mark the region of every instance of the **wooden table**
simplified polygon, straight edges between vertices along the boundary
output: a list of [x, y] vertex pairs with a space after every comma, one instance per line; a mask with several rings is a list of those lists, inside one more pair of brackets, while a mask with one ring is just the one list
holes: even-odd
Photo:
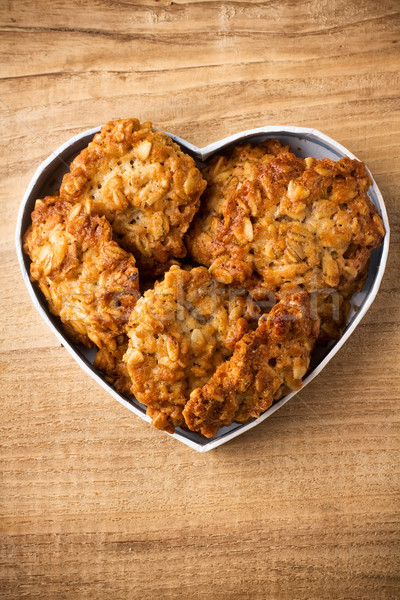
[[[144, 1], [94, 2], [29, 0], [1, 3], [1, 200], [4, 214], [0, 224], [1, 278], [1, 544], [0, 597], [8, 599], [240, 599], [392, 599], [400, 597], [399, 536], [400, 299], [399, 162], [400, 151], [399, 4], [396, 0], [328, 0], [249, 2]], [[324, 372], [292, 401], [257, 428], [211, 453], [200, 455], [136, 418], [83, 373], [42, 321], [32, 305], [17, 266], [13, 237], [19, 201], [38, 164], [72, 134], [119, 116], [138, 116], [201, 146], [244, 129], [270, 124], [291, 124], [318, 128], [350, 149], [370, 167], [386, 201], [392, 227], [391, 253], [380, 293], [361, 325]]]

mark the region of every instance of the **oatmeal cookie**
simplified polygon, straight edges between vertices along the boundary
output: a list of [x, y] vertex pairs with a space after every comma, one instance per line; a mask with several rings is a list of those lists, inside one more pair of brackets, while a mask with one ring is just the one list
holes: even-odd
[[172, 266], [161, 283], [156, 283], [153, 289], [148, 290], [138, 302], [131, 315], [127, 330], [130, 339], [129, 346], [124, 358], [132, 381], [132, 391], [138, 400], [148, 407], [147, 412], [156, 427], [172, 432], [174, 428], [184, 423], [182, 412], [192, 390], [205, 384], [213, 374], [219, 365], [231, 356], [236, 343], [251, 327], [255, 327], [260, 313], [258, 307], [246, 292], [229, 288], [215, 281], [204, 266], [187, 270]]
[[207, 266], [215, 278], [221, 282], [239, 284], [249, 288], [256, 298], [262, 298], [264, 291], [274, 292], [278, 299], [289, 290], [301, 289], [319, 295], [319, 303], [334, 291], [342, 295], [340, 301], [344, 306], [357, 282], [362, 286], [371, 251], [382, 242], [384, 231], [382, 222], [367, 194], [370, 178], [363, 163], [346, 157], [336, 162], [329, 159], [299, 158], [276, 141], [274, 149], [265, 148], [266, 153], [261, 159], [254, 161], [251, 148], [247, 145], [237, 147], [225, 156], [215, 156], [203, 172], [208, 184], [200, 213], [196, 216], [186, 238], [190, 255], [197, 261]]
[[70, 202], [81, 202], [88, 197], [96, 214], [105, 216], [111, 223], [116, 241], [135, 256], [139, 266], [151, 272], [161, 263], [166, 263], [171, 257], [182, 257], [186, 255], [186, 250], [182, 239], [199, 205], [199, 198], [206, 185], [192, 158], [186, 154], [163, 132], [154, 130], [149, 122], [141, 124], [137, 119], [122, 119], [107, 123], [83, 151], [71, 163], [69, 172], [64, 176], [59, 194]]
[[192, 391], [190, 398], [183, 411], [185, 421], [190, 430], [201, 432], [206, 437], [213, 437], [221, 427], [231, 425], [234, 421], [244, 423], [259, 416], [270, 407], [273, 402], [291, 391], [301, 388], [302, 380], [308, 369], [311, 354], [318, 332], [318, 321], [311, 319], [309, 296], [305, 293], [288, 295], [275, 306], [268, 315], [263, 315], [256, 330], [248, 333], [237, 343], [232, 357], [218, 367], [215, 373], [207, 384]]
[[29, 256], [32, 262], [30, 268], [31, 279], [37, 282], [48, 303], [51, 312], [60, 317], [66, 331], [75, 342], [91, 347], [94, 342], [100, 348], [110, 343], [114, 337], [124, 332], [131, 311], [140, 295], [139, 290], [138, 273], [133, 256], [121, 248], [112, 239], [111, 226], [104, 217], [92, 216], [90, 202], [72, 205], [56, 196], [37, 200], [32, 215], [32, 223], [24, 237], [24, 250]]

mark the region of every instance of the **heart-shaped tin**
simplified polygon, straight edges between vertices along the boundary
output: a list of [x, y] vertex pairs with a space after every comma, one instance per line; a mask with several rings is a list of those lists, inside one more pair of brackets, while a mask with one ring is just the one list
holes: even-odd
[[[62, 177], [69, 169], [70, 162], [91, 140], [101, 127], [97, 127], [83, 132], [62, 145], [38, 167], [24, 195], [19, 212], [16, 233], [16, 243], [17, 253], [23, 277], [35, 306], [45, 321], [64, 346], [83, 369], [117, 400], [144, 420], [150, 422], [150, 418], [146, 416], [146, 408], [133, 397], [124, 397], [105, 381], [101, 373], [93, 367], [95, 351], [72, 343], [66, 336], [59, 319], [51, 314], [37, 285], [31, 282], [29, 276], [29, 258], [22, 252], [22, 238], [30, 222], [30, 218], [36, 199], [52, 194], [60, 185]], [[283, 144], [290, 144], [295, 154], [304, 158], [310, 156], [318, 158], [326, 157], [336, 160], [344, 156], [355, 158], [348, 150], [330, 138], [316, 130], [300, 127], [268, 126], [242, 132], [213, 143], [203, 148], [198, 148], [192, 144], [172, 134], [167, 134], [197, 161], [198, 166], [202, 166], [210, 156], [235, 143], [247, 141], [258, 142], [271, 137], [278, 138]], [[325, 366], [338, 351], [355, 329], [371, 305], [377, 293], [384, 273], [389, 247], [389, 226], [387, 214], [382, 196], [375, 182], [371, 176], [372, 183], [368, 193], [384, 223], [386, 234], [382, 245], [375, 249], [371, 257], [368, 277], [363, 289], [353, 297], [353, 304], [357, 309], [352, 308], [345, 330], [340, 340], [328, 344], [315, 352], [307, 375], [303, 382], [303, 388], [322, 371]], [[295, 395], [296, 391], [289, 394], [274, 404], [258, 418], [244, 425], [236, 424], [220, 429], [215, 437], [207, 439], [196, 433], [183, 430], [178, 428], [172, 436], [199, 452], [206, 452], [234, 438], [262, 422]]]

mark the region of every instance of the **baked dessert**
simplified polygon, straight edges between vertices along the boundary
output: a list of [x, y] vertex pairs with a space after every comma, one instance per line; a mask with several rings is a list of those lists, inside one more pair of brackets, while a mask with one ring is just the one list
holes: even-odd
[[236, 345], [232, 358], [220, 365], [207, 384], [192, 391], [183, 412], [186, 424], [190, 430], [201, 432], [206, 437], [213, 437], [221, 427], [231, 425], [233, 421], [244, 423], [259, 416], [277, 400], [293, 390], [299, 389], [309, 366], [311, 352], [318, 334], [319, 322], [312, 318], [309, 295], [305, 292], [288, 295], [274, 306], [271, 311], [260, 318], [257, 329], [246, 334]]
[[230, 288], [215, 281], [206, 268], [201, 267], [185, 270], [173, 265], [163, 279], [141, 297], [131, 315], [127, 329], [129, 346], [124, 358], [132, 381], [132, 391], [138, 400], [147, 406], [147, 413], [157, 428], [173, 432], [174, 428], [184, 424], [182, 412], [192, 390], [203, 386], [214, 373], [218, 366], [232, 355], [236, 342], [248, 331], [256, 326], [260, 312], [257, 305], [244, 290]]
[[[370, 179], [363, 163], [346, 157], [336, 162], [326, 158], [319, 160], [313, 158], [301, 159], [276, 140], [270, 140], [258, 146], [244, 145], [235, 147], [224, 155], [215, 156], [202, 172], [208, 183], [201, 208], [185, 238], [191, 257], [208, 267], [215, 278], [223, 283], [241, 285], [249, 289], [256, 299], [260, 299], [273, 293], [278, 300], [289, 290], [304, 290], [317, 296], [316, 301], [327, 321], [321, 327], [328, 337], [336, 337], [344, 320], [349, 297], [364, 284], [370, 252], [381, 243], [384, 232], [383, 224], [367, 193]], [[331, 293], [339, 295], [336, 303], [342, 310], [335, 320], [328, 309], [332, 302]]]
[[206, 185], [192, 158], [186, 154], [163, 132], [154, 130], [149, 122], [141, 124], [137, 119], [122, 119], [107, 123], [83, 151], [71, 163], [69, 172], [64, 176], [59, 194], [70, 203], [82, 202], [90, 198], [93, 213], [105, 216], [112, 225], [114, 237], [122, 247], [133, 253], [142, 271], [161, 273], [169, 267], [168, 261], [174, 257], [183, 258], [186, 254], [183, 237], [199, 205], [200, 196]]
[[113, 343], [114, 338], [124, 333], [131, 311], [139, 296], [138, 272], [134, 257], [121, 248], [112, 239], [111, 227], [106, 218], [92, 215], [90, 202], [71, 204], [56, 196], [37, 200], [31, 216], [32, 222], [24, 237], [23, 248], [31, 259], [30, 274], [32, 280], [37, 282], [48, 303], [50, 311], [55, 315], [59, 316], [68, 335], [77, 343], [90, 347], [95, 344], [100, 348]]

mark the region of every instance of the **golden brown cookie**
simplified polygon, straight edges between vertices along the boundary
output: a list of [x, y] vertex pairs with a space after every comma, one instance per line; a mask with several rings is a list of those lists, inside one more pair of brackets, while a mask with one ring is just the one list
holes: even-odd
[[242, 290], [231, 289], [215, 281], [204, 266], [187, 270], [174, 266], [166, 274], [163, 281], [155, 284], [154, 289], [149, 289], [138, 302], [131, 316], [127, 330], [130, 339], [128, 350], [124, 358], [132, 381], [132, 391], [139, 401], [148, 407], [147, 411], [157, 428], [169, 431], [183, 424], [182, 411], [192, 390], [205, 384], [221, 363], [231, 356], [236, 343], [251, 327], [256, 325], [259, 314], [258, 307], [247, 293]]
[[259, 416], [270, 407], [273, 402], [289, 392], [300, 388], [309, 365], [311, 352], [318, 334], [318, 322], [311, 318], [309, 295], [307, 293], [289, 295], [275, 305], [268, 315], [263, 315], [256, 330], [248, 333], [237, 343], [232, 358], [220, 365], [208, 383], [192, 392], [183, 412], [186, 424], [191, 430], [200, 432], [207, 437], [213, 437], [221, 427], [231, 425], [234, 421], [244, 423]]
[[59, 195], [71, 202], [81, 202], [89, 198], [96, 214], [103, 215], [111, 222], [115, 238], [123, 247], [134, 254], [139, 265], [145, 270], [152, 271], [160, 263], [165, 263], [171, 258], [185, 256], [186, 250], [182, 239], [199, 205], [199, 198], [206, 185], [192, 158], [186, 154], [163, 132], [154, 130], [149, 122], [141, 124], [137, 119], [122, 119], [107, 123], [83, 151], [71, 163], [69, 172], [64, 176]]
[[67, 332], [75, 341], [91, 347], [93, 343], [100, 347], [109, 343], [114, 337], [123, 333], [131, 311], [140, 295], [139, 290], [138, 273], [133, 256], [121, 248], [112, 239], [111, 226], [104, 217], [92, 216], [90, 202], [72, 205], [56, 196], [37, 200], [32, 215], [32, 223], [24, 237], [24, 250], [32, 261], [30, 269], [31, 279], [37, 282], [48, 303], [51, 312], [60, 317]]
[[[340, 302], [343, 306], [357, 282], [362, 285], [371, 251], [381, 243], [384, 232], [383, 224], [367, 193], [370, 183], [370, 179], [363, 163], [346, 157], [336, 162], [326, 158], [321, 160], [310, 158], [302, 160], [277, 142], [270, 141], [271, 147], [263, 145], [264, 155], [254, 161], [254, 154], [260, 147], [238, 146], [224, 156], [215, 156], [203, 172], [208, 184], [201, 210], [196, 216], [186, 237], [186, 242], [191, 256], [197, 261], [208, 266], [214, 277], [224, 283], [240, 284], [250, 289], [256, 298], [261, 299], [264, 293], [273, 292], [278, 299], [289, 290], [303, 289], [318, 296], [319, 304], [333, 292], [341, 294]], [[334, 326], [344, 321], [342, 314]]]

